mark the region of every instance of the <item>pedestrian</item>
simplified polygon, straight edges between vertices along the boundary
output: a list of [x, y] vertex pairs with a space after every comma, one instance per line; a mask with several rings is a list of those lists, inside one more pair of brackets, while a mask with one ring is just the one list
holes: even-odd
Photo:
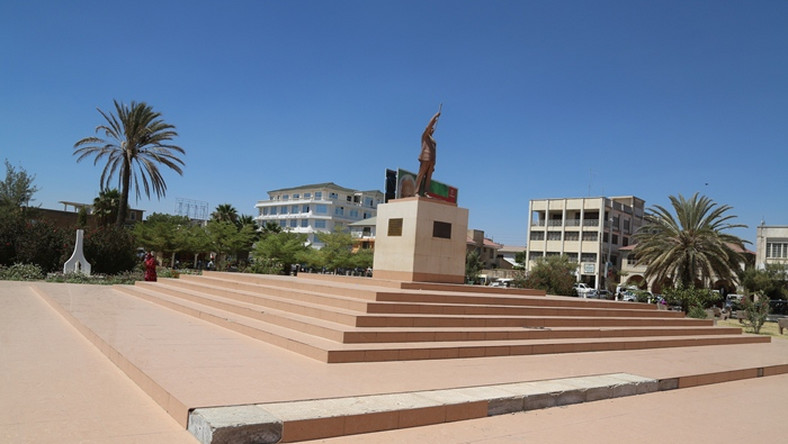
[[148, 252], [145, 257], [144, 262], [145, 269], [144, 278], [145, 281], [157, 281], [157, 272], [156, 270], [157, 262], [152, 252]]

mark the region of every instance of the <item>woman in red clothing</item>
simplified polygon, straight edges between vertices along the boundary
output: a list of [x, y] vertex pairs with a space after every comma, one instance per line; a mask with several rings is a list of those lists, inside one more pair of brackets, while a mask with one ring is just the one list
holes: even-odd
[[156, 270], [157, 262], [155, 258], [151, 252], [148, 252], [144, 260], [145, 269], [144, 278], [145, 281], [157, 281], [157, 275]]

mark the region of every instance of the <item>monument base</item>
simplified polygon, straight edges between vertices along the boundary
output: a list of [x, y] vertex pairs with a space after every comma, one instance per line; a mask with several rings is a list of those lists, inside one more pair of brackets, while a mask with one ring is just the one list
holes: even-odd
[[373, 271], [374, 278], [391, 280], [448, 283], [464, 283], [468, 217], [468, 210], [442, 201], [419, 197], [411, 197], [393, 200], [378, 206]]

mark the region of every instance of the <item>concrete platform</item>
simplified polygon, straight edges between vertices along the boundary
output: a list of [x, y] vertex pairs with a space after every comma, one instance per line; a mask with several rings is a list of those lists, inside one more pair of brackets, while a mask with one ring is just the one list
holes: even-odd
[[[153, 304], [106, 287], [62, 284], [0, 282], [2, 364], [0, 410], [0, 441], [19, 442], [185, 442], [194, 441], [185, 430], [191, 413], [222, 407], [261, 406], [276, 419], [284, 420], [280, 437], [290, 440], [336, 436], [336, 422], [318, 414], [297, 417], [292, 406], [317, 408], [344, 403], [350, 414], [364, 402], [394, 396], [419, 397], [421, 405], [376, 412], [378, 423], [391, 423], [391, 416], [432, 414], [437, 422], [484, 417], [491, 414], [491, 400], [512, 400], [501, 396], [473, 396], [468, 393], [511, 389], [510, 385], [587, 378], [601, 380], [617, 374], [640, 381], [657, 395], [681, 392], [686, 390], [658, 390], [700, 386], [721, 387], [744, 379], [783, 386], [788, 368], [788, 341], [778, 340], [766, 343], [658, 349], [440, 360], [326, 364]], [[424, 393], [446, 395], [441, 404], [425, 404]], [[588, 405], [619, 401], [591, 401], [586, 388], [583, 400]], [[470, 421], [460, 421], [446, 427], [469, 427]], [[356, 432], [377, 430], [353, 423]], [[81, 325], [91, 325], [81, 332], [92, 344], [76, 334]], [[566, 393], [563, 400], [578, 400], [577, 393]], [[402, 421], [396, 427], [424, 423]], [[52, 300], [60, 307], [60, 317], [53, 309]], [[774, 417], [783, 420], [784, 406]], [[569, 404], [556, 397], [554, 405]], [[355, 430], [343, 427], [341, 435]], [[465, 404], [465, 409], [446, 407]], [[636, 400], [652, 395], [627, 397]], [[435, 442], [458, 442], [449, 438]], [[40, 427], [49, 420], [53, 427]], [[63, 320], [71, 317], [72, 327]], [[119, 431], [103, 432], [117, 426]]]

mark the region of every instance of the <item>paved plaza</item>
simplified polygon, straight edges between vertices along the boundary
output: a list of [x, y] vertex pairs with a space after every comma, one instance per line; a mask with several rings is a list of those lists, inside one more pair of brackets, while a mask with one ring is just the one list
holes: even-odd
[[[771, 343], [583, 353], [417, 361], [326, 364], [141, 301], [121, 299], [140, 321], [155, 324], [166, 337], [155, 338], [172, 352], [156, 354], [162, 385], [189, 408], [254, 403], [354, 397], [470, 387], [485, 387], [529, 381], [623, 373], [654, 379], [683, 378], [692, 387], [442, 424], [328, 439], [324, 442], [473, 442], [494, 443], [517, 442], [741, 442], [754, 439], [765, 442], [781, 442], [788, 428], [783, 421], [788, 413], [788, 341], [776, 337]], [[197, 443], [182, 425], [43, 299], [40, 292], [77, 304], [84, 295], [98, 297], [115, 291], [108, 287], [37, 283], [0, 282], [0, 418], [0, 442]], [[202, 341], [211, 339], [222, 347], [192, 347], [183, 332]], [[747, 369], [774, 369], [773, 376], [746, 377]], [[731, 381], [718, 383], [701, 375], [727, 375]], [[112, 334], [123, 336], [122, 326], [111, 326], [119, 329]], [[189, 359], [177, 350], [190, 349]], [[148, 344], [151, 338], [139, 338], [139, 344]]]

